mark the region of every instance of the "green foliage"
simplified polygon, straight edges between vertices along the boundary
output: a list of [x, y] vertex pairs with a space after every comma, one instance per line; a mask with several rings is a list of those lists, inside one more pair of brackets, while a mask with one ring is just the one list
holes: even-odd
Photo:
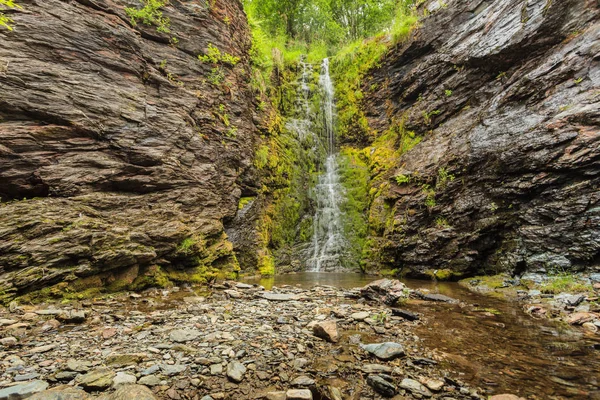
[[452, 96], [453, 91], [448, 89], [447, 89], [444, 91], [446, 96], [448, 97]]
[[398, 185], [404, 185], [402, 184], [410, 183], [410, 176], [405, 176], [407, 175], [400, 174], [395, 177], [395, 179]]
[[[14, 30], [13, 29], [12, 25], [13, 21], [10, 17], [8, 17], [2, 12], [0, 12], [0, 28], [3, 27], [10, 31]], [[19, 5], [14, 2], [14, 0], [0, 0], [0, 6], [4, 6], [10, 8], [21, 8]]]
[[131, 19], [132, 26], [136, 26], [139, 21], [146, 25], [153, 25], [157, 26], [157, 32], [169, 33], [170, 19], [163, 16], [161, 9], [168, 4], [168, 0], [141, 0], [143, 7], [140, 9], [130, 7], [126, 7], [125, 10], [126, 13]]
[[428, 125], [431, 123], [431, 117], [437, 115], [438, 115], [442, 112], [439, 110], [433, 110], [429, 112], [423, 111], [422, 113], [424, 121], [425, 124]]
[[424, 184], [421, 186], [422, 192], [426, 195], [424, 204], [429, 208], [431, 208], [435, 207], [436, 203], [435, 197], [436, 195], [435, 190], [431, 188], [432, 187], [428, 184]]
[[438, 171], [438, 176], [436, 182], [436, 188], [441, 188], [445, 187], [448, 181], [454, 181], [455, 177], [453, 174], [449, 173], [447, 169], [445, 167], [441, 167]]
[[583, 81], [583, 77], [579, 77], [579, 78], [574, 79], [574, 83], [577, 85], [578, 85]]
[[235, 66], [241, 59], [228, 53], [222, 53], [217, 47], [212, 44], [209, 44], [206, 53], [203, 55], [199, 55], [198, 58], [201, 61], [205, 63], [220, 64], [226, 64], [231, 66]]
[[384, 324], [389, 318], [389, 316], [386, 310], [384, 310], [372, 316], [372, 318], [376, 323], [380, 324]]
[[446, 228], [450, 227], [450, 226], [447, 220], [443, 217], [437, 217], [435, 221], [435, 225], [440, 228]]

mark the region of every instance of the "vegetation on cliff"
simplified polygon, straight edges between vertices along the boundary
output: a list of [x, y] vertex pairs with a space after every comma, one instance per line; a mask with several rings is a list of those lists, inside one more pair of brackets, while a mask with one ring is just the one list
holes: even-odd
[[[13, 30], [12, 25], [13, 21], [12, 18], [8, 17], [4, 12], [0, 11], [0, 28], [5, 28], [9, 30]], [[0, 5], [1, 7], [10, 8], [19, 8], [21, 7], [12, 0], [0, 0]]]
[[[362, 150], [362, 145], [375, 139], [358, 104], [363, 96], [361, 85], [363, 76], [375, 66], [388, 49], [405, 39], [417, 22], [412, 0], [401, 1], [373, 0], [356, 2], [327, 0], [293, 0], [289, 1], [249, 0], [244, 3], [250, 24], [253, 42], [251, 60], [254, 71], [252, 75], [259, 102], [266, 109], [262, 111], [272, 121], [283, 121], [280, 125], [272, 123], [257, 154], [258, 165], [263, 172], [263, 187], [268, 199], [257, 224], [262, 243], [257, 268], [263, 274], [274, 273], [273, 266], [292, 263], [289, 257], [295, 247], [310, 240], [313, 210], [309, 190], [316, 181], [318, 157], [307, 143], [301, 144], [286, 128], [285, 121], [293, 117], [297, 89], [295, 82], [299, 74], [299, 60], [304, 57], [305, 62], [318, 66], [324, 57], [332, 57], [338, 114], [337, 123], [338, 141], [348, 146], [340, 151], [341, 178], [345, 197], [342, 206], [348, 246], [344, 264], [349, 268], [365, 267], [376, 252], [364, 251], [371, 223], [376, 223], [368, 215], [370, 204], [384, 191], [369, 192], [369, 182], [374, 169], [379, 174], [394, 163], [391, 159], [396, 153], [392, 143], [377, 150], [375, 154]], [[313, 109], [319, 109], [316, 72], [309, 84]], [[397, 141], [418, 142], [419, 138], [401, 136]], [[397, 128], [392, 128], [386, 137], [398, 137]]]

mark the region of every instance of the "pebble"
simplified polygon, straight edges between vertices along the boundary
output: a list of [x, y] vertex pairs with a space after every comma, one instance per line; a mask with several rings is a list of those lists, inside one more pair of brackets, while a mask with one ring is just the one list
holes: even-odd
[[431, 391], [417, 381], [409, 378], [404, 378], [399, 385], [399, 387], [409, 391], [415, 394], [420, 395], [426, 397], [431, 397], [432, 395]]
[[392, 360], [405, 355], [405, 351], [402, 345], [392, 342], [385, 342], [385, 343], [362, 345], [360, 345], [361, 348], [371, 354], [382, 360]]
[[313, 398], [312, 393], [310, 390], [306, 389], [291, 389], [286, 392], [286, 399], [289, 400], [312, 400]]
[[384, 396], [389, 397], [394, 396], [397, 390], [396, 386], [389, 382], [379, 375], [369, 375], [367, 378], [367, 383], [378, 393]]
[[304, 387], [311, 386], [315, 385], [315, 380], [307, 376], [304, 375], [296, 377], [291, 383], [291, 386], [298, 387]]
[[201, 332], [195, 329], [179, 329], [171, 331], [169, 336], [171, 341], [178, 342], [185, 342], [192, 341], [198, 338], [201, 334]]
[[231, 379], [234, 382], [238, 383], [242, 381], [245, 373], [246, 373], [246, 367], [238, 361], [234, 360], [229, 363], [227, 367], [227, 377]]

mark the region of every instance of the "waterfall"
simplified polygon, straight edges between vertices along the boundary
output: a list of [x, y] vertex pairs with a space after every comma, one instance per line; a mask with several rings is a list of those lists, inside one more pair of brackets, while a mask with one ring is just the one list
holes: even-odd
[[329, 61], [326, 57], [322, 62], [319, 83], [322, 94], [321, 111], [323, 115], [323, 133], [322, 141], [326, 151], [325, 170], [319, 177], [315, 190], [316, 210], [313, 221], [312, 255], [308, 262], [309, 270], [316, 272], [337, 270], [342, 267], [341, 258], [345, 244], [341, 210], [340, 205], [343, 199], [343, 188], [340, 182], [337, 155], [335, 144], [335, 116], [334, 87], [329, 72]]

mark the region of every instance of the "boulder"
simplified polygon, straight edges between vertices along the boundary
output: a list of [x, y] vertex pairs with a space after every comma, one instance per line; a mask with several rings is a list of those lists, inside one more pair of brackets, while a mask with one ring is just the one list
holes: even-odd
[[366, 299], [380, 302], [392, 306], [400, 299], [408, 297], [408, 290], [404, 284], [397, 280], [385, 279], [381, 279], [368, 284], [361, 289], [361, 295]]

